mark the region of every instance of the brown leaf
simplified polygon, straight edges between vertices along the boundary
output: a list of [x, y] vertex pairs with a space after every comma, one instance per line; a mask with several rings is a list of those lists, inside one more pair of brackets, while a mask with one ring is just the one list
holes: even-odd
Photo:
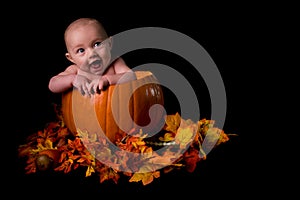
[[199, 155], [198, 151], [194, 149], [189, 149], [191, 150], [186, 151], [183, 156], [183, 158], [185, 162], [186, 166], [186, 170], [189, 172], [193, 172], [195, 169], [197, 165], [197, 163], [202, 159], [199, 156]]

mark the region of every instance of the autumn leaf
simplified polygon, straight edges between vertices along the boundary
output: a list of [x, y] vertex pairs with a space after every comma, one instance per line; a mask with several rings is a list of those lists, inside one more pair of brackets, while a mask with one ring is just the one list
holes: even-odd
[[147, 185], [151, 183], [152, 181], [153, 183], [154, 178], [159, 178], [160, 176], [160, 171], [154, 171], [154, 172], [138, 173], [134, 173], [130, 179], [129, 178], [129, 182], [137, 182], [141, 181], [143, 185]]
[[18, 149], [18, 153], [19, 157], [22, 157], [30, 155], [30, 154], [32, 147], [28, 145], [20, 145]]
[[139, 149], [140, 146], [144, 146], [146, 143], [144, 141], [140, 140], [135, 140], [137, 141], [132, 141], [131, 145], [132, 144], [136, 149]]
[[207, 148], [208, 150], [213, 148], [217, 145], [220, 138], [221, 132], [221, 130], [215, 127], [211, 127], [213, 128], [209, 128], [206, 133], [204, 140], [202, 144], [202, 146], [204, 150], [204, 152]]
[[149, 163], [150, 162], [155, 165], [163, 166], [164, 167], [170, 165], [177, 159], [178, 155], [177, 156], [174, 152], [170, 151], [166, 151], [162, 154], [164, 155], [154, 154], [152, 158], [149, 159]]
[[83, 131], [78, 128], [77, 129], [77, 135], [83, 142], [84, 143], [86, 144], [96, 142], [97, 140], [97, 134], [95, 133], [90, 133], [87, 131]]
[[167, 115], [166, 118], [166, 123], [165, 130], [168, 131], [175, 133], [176, 133], [177, 130], [180, 125], [181, 121], [181, 117], [178, 112], [174, 115]]
[[142, 185], [146, 185], [150, 183], [156, 178], [160, 177], [160, 172], [159, 170], [155, 170], [154, 166], [149, 164], [150, 165], [143, 165], [137, 172], [133, 174], [129, 181], [130, 182], [138, 182], [140, 181], [144, 184]]
[[191, 119], [182, 119], [181, 122], [180, 127], [185, 128], [187, 127], [196, 125], [197, 126]]
[[45, 148], [48, 149], [54, 149], [53, 144], [53, 143], [50, 139], [46, 139], [45, 142]]
[[80, 152], [80, 153], [85, 150], [85, 147], [82, 143], [81, 139], [77, 138], [76, 137], [74, 141], [73, 139], [73, 146], [76, 150]]
[[60, 138], [63, 138], [70, 134], [69, 130], [66, 128], [60, 128], [58, 132], [58, 136], [56, 137]]
[[73, 165], [73, 161], [72, 159], [68, 159], [66, 160], [59, 166], [54, 169], [56, 171], [63, 171], [65, 173], [69, 173], [71, 170]]
[[46, 138], [46, 131], [42, 131], [40, 129], [37, 133], [37, 136], [41, 138]]
[[180, 168], [184, 166], [182, 163], [174, 163], [170, 165], [163, 168], [163, 172], [165, 173], [169, 173], [170, 172], [176, 168]]
[[115, 181], [113, 182], [117, 184], [117, 183], [120, 177], [120, 175], [115, 171], [111, 168], [107, 166], [104, 166], [99, 170], [100, 174], [100, 183], [104, 183], [102, 182], [109, 180]]
[[[87, 167], [85, 174], [86, 178], [94, 174], [99, 175], [101, 183], [107, 180], [111, 180], [117, 183], [121, 173], [126, 176], [130, 177], [129, 182], [142, 182], [143, 186], [152, 183], [155, 178], [159, 178], [161, 173], [167, 173], [174, 169], [184, 168], [189, 172], [193, 172], [199, 161], [205, 160], [207, 156], [205, 151], [229, 140], [229, 135], [222, 130], [214, 127], [214, 120], [201, 119], [196, 124], [190, 119], [182, 119], [179, 113], [172, 115], [167, 115], [162, 135], [157, 139], [163, 143], [173, 141], [175, 145], [169, 146], [167, 150], [162, 153], [155, 152], [150, 145], [143, 140], [148, 136], [140, 128], [139, 130], [133, 129], [126, 133], [121, 131], [116, 134], [116, 140], [115, 144], [120, 150], [113, 151], [105, 138], [100, 137], [96, 134], [91, 134], [87, 131], [77, 130], [77, 135], [74, 136], [64, 124], [60, 108], [56, 105], [57, 117], [58, 121], [48, 123], [43, 130], [38, 131], [27, 138], [27, 144], [18, 146], [19, 156], [28, 156], [25, 169], [27, 173], [34, 173], [37, 171], [35, 159], [39, 152], [48, 149], [56, 149], [61, 152], [59, 162], [60, 165], [55, 168], [55, 171], [61, 171], [67, 173], [80, 167]], [[177, 150], [188, 148], [183, 154]], [[131, 172], [123, 172], [127, 168], [131, 169]], [[133, 154], [126, 153], [131, 151]]]
[[[220, 132], [220, 136], [218, 141], [216, 145], [220, 145], [219, 144], [227, 142], [229, 140], [229, 136], [226, 134], [225, 133], [223, 130], [219, 130]], [[234, 135], [233, 133], [232, 135]]]
[[159, 137], [159, 139], [160, 141], [169, 142], [174, 140], [174, 133], [168, 132], [166, 133], [165, 133], [163, 137]]
[[98, 150], [95, 157], [97, 158], [101, 158], [101, 160], [110, 160], [113, 156], [110, 148], [106, 147], [102, 147], [102, 148]]
[[195, 169], [197, 165], [197, 163], [202, 159], [199, 156], [199, 154], [197, 150], [193, 149], [190, 149], [183, 154], [183, 158], [185, 162], [186, 166], [186, 170], [189, 172], [193, 172]]
[[86, 176], [85, 174], [86, 177], [91, 176], [91, 174], [95, 172], [95, 170], [93, 166], [91, 165], [89, 165], [86, 171]]
[[35, 159], [34, 157], [30, 157], [27, 161], [27, 166], [25, 168], [26, 174], [36, 173], [35, 172], [37, 171]]
[[180, 145], [181, 150], [182, 149], [186, 148], [187, 145], [192, 141], [193, 141], [194, 135], [193, 130], [194, 129], [190, 127], [182, 128], [180, 127], [177, 132], [176, 136], [175, 137], [175, 142]]
[[41, 144], [39, 143], [38, 142], [37, 147], [36, 149], [31, 149], [31, 153], [34, 154], [36, 154], [41, 151], [46, 149], [48, 149]]

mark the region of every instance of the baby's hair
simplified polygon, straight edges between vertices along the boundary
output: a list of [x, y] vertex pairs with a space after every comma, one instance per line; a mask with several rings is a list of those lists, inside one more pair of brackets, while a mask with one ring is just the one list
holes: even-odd
[[101, 22], [100, 24], [100, 21], [94, 18], [86, 17], [82, 18], [80, 18], [70, 23], [67, 27], [64, 33], [64, 37], [66, 40], [66, 36], [67, 34], [70, 30], [79, 26], [81, 26], [94, 23], [96, 25], [100, 28], [99, 29], [105, 38], [109, 37], [108, 36], [105, 29], [104, 28], [102, 24]]

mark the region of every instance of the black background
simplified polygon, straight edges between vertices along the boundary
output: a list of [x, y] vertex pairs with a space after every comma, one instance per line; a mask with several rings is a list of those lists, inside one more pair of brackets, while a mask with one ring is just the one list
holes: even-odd
[[[113, 195], [123, 196], [125, 198], [145, 198], [135, 195], [139, 193], [148, 193], [156, 196], [165, 195], [170, 197], [179, 195], [194, 196], [199, 198], [203, 196], [214, 197], [239, 197], [241, 191], [245, 195], [253, 195], [263, 189], [264, 177], [256, 178], [256, 171], [257, 165], [252, 161], [258, 158], [251, 152], [256, 141], [253, 132], [257, 131], [252, 123], [258, 99], [253, 97], [253, 90], [259, 86], [253, 81], [248, 81], [251, 75], [256, 74], [256, 81], [261, 78], [254, 72], [258, 69], [250, 67], [253, 61], [246, 54], [244, 49], [253, 45], [248, 35], [256, 32], [251, 21], [242, 10], [230, 15], [223, 14], [215, 15], [214, 8], [207, 14], [199, 14], [206, 8], [196, 9], [187, 15], [178, 10], [173, 10], [169, 8], [168, 12], [153, 10], [146, 12], [134, 10], [134, 12], [126, 9], [122, 12], [113, 11], [104, 12], [102, 7], [100, 14], [87, 14], [72, 12], [58, 15], [56, 11], [47, 12], [41, 11], [21, 14], [16, 22], [8, 24], [8, 34], [14, 39], [10, 41], [12, 49], [10, 61], [13, 67], [9, 67], [14, 85], [9, 91], [10, 97], [9, 104], [8, 121], [5, 125], [9, 132], [9, 143], [13, 143], [14, 153], [13, 165], [7, 173], [9, 177], [8, 182], [10, 186], [25, 197], [49, 197], [54, 199], [61, 197], [95, 196], [109, 192]], [[63, 36], [64, 29], [70, 22], [79, 17], [95, 17], [103, 23], [110, 36], [126, 30], [134, 28], [151, 26], [169, 28], [180, 32], [196, 40], [209, 54], [218, 68], [223, 79], [227, 97], [227, 115], [223, 130], [227, 133], [232, 133], [240, 135], [220, 146], [208, 154], [208, 159], [199, 163], [195, 172], [191, 174], [181, 171], [176, 171], [163, 175], [148, 186], [143, 186], [139, 183], [129, 183], [126, 177], [121, 178], [120, 183], [116, 185], [110, 182], [100, 184], [97, 177], [86, 178], [83, 171], [66, 174], [41, 174], [25, 175], [22, 162], [17, 156], [17, 148], [27, 136], [43, 128], [45, 124], [55, 118], [52, 103], [60, 101], [60, 95], [51, 93], [47, 88], [50, 77], [65, 69], [68, 63], [64, 55], [65, 51]], [[131, 66], [151, 62], [157, 62], [172, 66], [187, 76], [197, 93], [208, 95], [205, 87], [197, 85], [200, 78], [193, 73], [186, 71], [188, 64], [176, 56], [157, 50], [145, 50], [125, 55], [125, 61]], [[201, 108], [204, 112], [202, 117], [209, 117], [209, 101], [205, 99]], [[170, 112], [176, 110], [173, 105], [168, 103], [172, 95], [166, 97], [166, 103]], [[248, 183], [255, 180], [256, 186], [248, 187]]]

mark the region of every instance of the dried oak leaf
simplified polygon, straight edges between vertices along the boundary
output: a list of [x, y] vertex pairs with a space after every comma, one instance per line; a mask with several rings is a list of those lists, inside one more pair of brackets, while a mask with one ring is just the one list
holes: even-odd
[[166, 124], [164, 128], [167, 131], [169, 131], [173, 133], [176, 133], [177, 130], [180, 125], [181, 121], [181, 117], [178, 112], [176, 114], [172, 115], [167, 115], [166, 118]]
[[129, 180], [129, 182], [137, 182], [141, 181], [143, 185], [147, 185], [151, 183], [152, 181], [153, 183], [154, 178], [159, 178], [160, 176], [160, 171], [155, 171], [153, 172], [138, 173], [134, 173], [132, 177]]
[[116, 171], [109, 167], [105, 165], [102, 165], [104, 166], [96, 171], [101, 172], [99, 173], [100, 179], [100, 183], [102, 183], [107, 180], [111, 180], [115, 183], [117, 184], [120, 177], [120, 176]]

